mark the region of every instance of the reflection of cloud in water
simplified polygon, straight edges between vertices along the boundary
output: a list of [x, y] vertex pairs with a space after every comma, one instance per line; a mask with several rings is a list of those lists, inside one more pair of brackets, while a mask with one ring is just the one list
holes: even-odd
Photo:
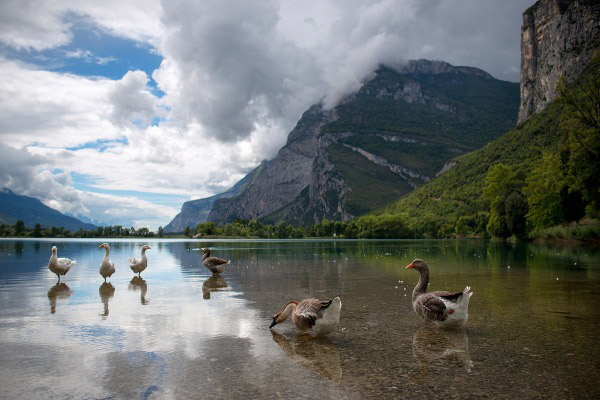
[[464, 329], [446, 330], [429, 326], [425, 326], [417, 331], [413, 338], [413, 354], [416, 360], [422, 366], [422, 372], [428, 371], [429, 367], [444, 366], [449, 366], [463, 369], [467, 372], [471, 372], [473, 365], [470, 357], [468, 335]]
[[228, 288], [228, 284], [223, 276], [217, 274], [211, 276], [203, 282], [202, 290], [204, 299], [210, 299], [211, 292], [222, 290]]
[[53, 315], [56, 311], [57, 299], [65, 299], [69, 297], [73, 293], [69, 287], [66, 283], [58, 283], [52, 287], [47, 293], [50, 304], [51, 312]]
[[145, 297], [145, 296], [147, 292], [147, 285], [146, 281], [142, 278], [137, 276], [134, 276], [130, 282], [129, 287], [128, 285], [128, 290], [135, 291], [140, 290], [141, 294], [140, 297], [140, 301], [142, 305], [144, 305], [148, 304], [148, 300]]
[[327, 337], [313, 338], [303, 335], [297, 335], [291, 340], [271, 329], [273, 339], [284, 351], [289, 357], [300, 362], [305, 367], [336, 382], [340, 382], [342, 375], [339, 352], [336, 345]]
[[163, 388], [167, 373], [167, 362], [161, 357], [153, 352], [134, 351], [132, 352], [114, 352], [106, 354], [106, 362], [107, 368], [102, 382], [105, 389], [109, 392], [114, 394], [118, 398], [127, 398], [132, 399], [139, 398], [143, 399], [164, 397], [164, 388]]
[[113, 297], [115, 292], [115, 289], [112, 284], [108, 282], [103, 282], [99, 288], [99, 292], [101, 300], [104, 306], [104, 313], [100, 314], [105, 319], [109, 314], [109, 299]]

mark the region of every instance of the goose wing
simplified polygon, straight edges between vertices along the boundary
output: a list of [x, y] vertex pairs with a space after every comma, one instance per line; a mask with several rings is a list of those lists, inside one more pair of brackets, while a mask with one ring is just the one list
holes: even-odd
[[445, 315], [446, 307], [442, 299], [433, 292], [431, 293], [425, 293], [420, 296], [415, 300], [414, 307], [418, 314], [423, 318], [430, 321], [442, 321]]
[[135, 258], [130, 258], [128, 259], [130, 266], [136, 266], [140, 264], [141, 263], [141, 259]]
[[229, 263], [229, 260], [225, 260], [217, 257], [209, 257], [203, 260], [203, 262], [206, 267], [210, 269], [210, 268], [214, 268], [219, 266], [225, 264]]
[[322, 301], [318, 299], [311, 298], [301, 301], [297, 306], [295, 312], [295, 321], [297, 326], [301, 329], [306, 330], [311, 328], [316, 324], [317, 319], [321, 317], [321, 311], [325, 309], [331, 305], [333, 299], [324, 300]]
[[73, 260], [71, 260], [67, 258], [57, 258], [57, 264], [62, 267], [69, 267], [76, 264], [77, 262]]
[[455, 292], [453, 293], [445, 291], [435, 291], [437, 292], [432, 292], [432, 294], [439, 297], [444, 299], [445, 300], [455, 303], [462, 297], [463, 293], [462, 291], [460, 292]]

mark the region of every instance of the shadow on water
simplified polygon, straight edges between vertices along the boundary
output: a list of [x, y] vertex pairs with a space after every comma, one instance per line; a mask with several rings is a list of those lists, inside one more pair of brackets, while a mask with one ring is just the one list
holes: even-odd
[[291, 341], [283, 335], [271, 329], [273, 340], [281, 347], [288, 357], [299, 362], [302, 366], [327, 378], [335, 382], [340, 382], [342, 377], [342, 372], [339, 352], [336, 345], [327, 337], [313, 338], [303, 335], [296, 335]]
[[203, 298], [207, 300], [211, 298], [211, 292], [215, 292], [221, 290], [227, 289], [229, 287], [224, 277], [219, 274], [214, 274], [204, 281], [202, 287], [203, 294]]
[[57, 299], [65, 299], [69, 297], [73, 293], [69, 287], [66, 283], [57, 283], [48, 291], [47, 295], [50, 303], [51, 312], [53, 315], [56, 311]]
[[98, 315], [103, 316], [103, 319], [107, 318], [109, 314], [109, 300], [114, 296], [115, 290], [114, 286], [108, 282], [104, 282], [100, 285], [99, 290], [100, 298], [104, 306], [104, 312]]
[[137, 276], [134, 276], [131, 280], [128, 287], [128, 290], [133, 291], [140, 291], [140, 301], [142, 305], [147, 305], [149, 301], [145, 298], [147, 291], [147, 285], [146, 281], [142, 278]]

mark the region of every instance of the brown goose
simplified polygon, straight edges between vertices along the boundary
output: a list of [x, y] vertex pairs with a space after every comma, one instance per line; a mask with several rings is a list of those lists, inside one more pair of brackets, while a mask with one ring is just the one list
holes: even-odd
[[461, 327], [466, 324], [468, 317], [468, 310], [469, 300], [473, 293], [468, 285], [462, 292], [454, 292], [454, 293], [443, 291], [427, 292], [427, 288], [429, 281], [429, 272], [427, 264], [422, 260], [416, 259], [405, 268], [408, 269], [415, 269], [420, 272], [420, 278], [418, 283], [414, 288], [412, 297], [413, 309], [421, 319], [427, 322], [431, 322], [438, 326], [443, 327], [457, 326]]
[[205, 248], [203, 252], [203, 262], [204, 266], [208, 269], [214, 274], [218, 274], [224, 271], [225, 267], [230, 263], [230, 260], [226, 260], [216, 257], [210, 257], [211, 252], [209, 248]]
[[298, 329], [314, 337], [325, 335], [334, 330], [339, 323], [341, 308], [341, 301], [339, 297], [322, 301], [314, 298], [305, 299], [300, 302], [292, 301], [287, 304], [284, 309], [275, 315], [269, 329], [278, 324], [284, 322], [292, 314], [292, 321]]

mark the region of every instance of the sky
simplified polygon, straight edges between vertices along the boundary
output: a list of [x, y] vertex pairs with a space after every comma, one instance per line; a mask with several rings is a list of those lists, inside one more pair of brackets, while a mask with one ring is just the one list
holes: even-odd
[[156, 228], [164, 226], [178, 213], [183, 202], [216, 194], [228, 189], [263, 160], [273, 158], [304, 111], [320, 100], [328, 108], [358, 89], [380, 64], [399, 65], [411, 59], [428, 59], [481, 68], [500, 80], [519, 81], [521, 15], [533, 0], [280, 0], [105, 0], [101, 1], [61, 0], [1, 0], [0, 5], [0, 186], [38, 199], [61, 212], [104, 224]]

